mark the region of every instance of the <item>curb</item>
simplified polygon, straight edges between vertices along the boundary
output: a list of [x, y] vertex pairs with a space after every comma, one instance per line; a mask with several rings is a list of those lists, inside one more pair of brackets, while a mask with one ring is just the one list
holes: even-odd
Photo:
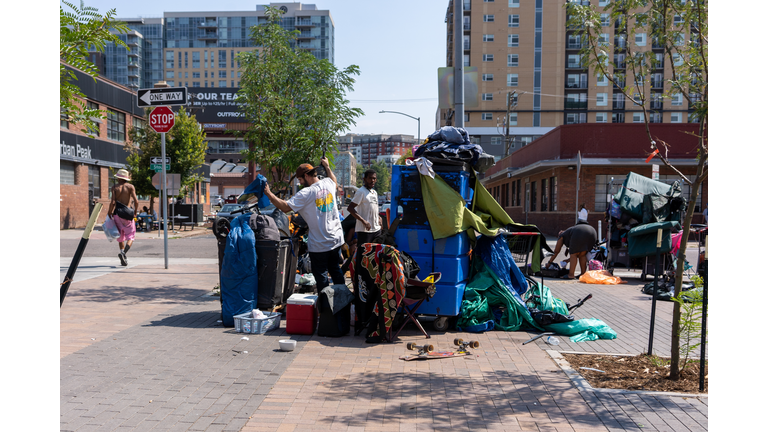
[[[708, 394], [696, 393], [682, 393], [649, 391], [637, 391], [617, 389], [594, 388], [589, 383], [581, 374], [571, 367], [559, 351], [551, 350], [546, 350], [555, 363], [559, 366], [577, 388], [581, 392], [593, 392], [598, 393], [627, 395], [631, 394], [642, 395], [679, 397], [702, 398], [708, 398]], [[588, 353], [578, 352], [564, 351], [561, 353], [574, 354], [606, 355], [619, 356], [633, 356], [633, 354]]]

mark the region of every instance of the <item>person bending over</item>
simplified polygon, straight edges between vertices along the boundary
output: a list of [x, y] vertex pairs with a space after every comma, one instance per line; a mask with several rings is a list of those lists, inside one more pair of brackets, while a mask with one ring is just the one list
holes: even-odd
[[547, 264], [548, 267], [559, 254], [563, 246], [567, 248], [566, 255], [570, 252], [569, 271], [568, 275], [561, 278], [565, 279], [575, 279], [575, 271], [577, 261], [581, 269], [581, 275], [587, 271], [587, 253], [590, 252], [597, 242], [597, 234], [594, 228], [585, 221], [580, 220], [577, 224], [559, 233], [554, 253]]

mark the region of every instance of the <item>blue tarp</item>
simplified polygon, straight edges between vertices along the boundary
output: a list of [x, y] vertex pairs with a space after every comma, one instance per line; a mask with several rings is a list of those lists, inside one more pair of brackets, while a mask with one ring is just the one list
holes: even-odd
[[249, 225], [250, 214], [244, 214], [237, 217], [231, 221], [229, 234], [227, 238], [220, 277], [221, 283], [222, 309], [222, 319], [224, 327], [234, 327], [234, 316], [252, 311], [255, 307], [255, 300], [258, 289], [257, 256], [255, 246], [255, 236]]
[[243, 203], [254, 197], [258, 199], [258, 208], [265, 208], [271, 204], [267, 196], [263, 192], [268, 180], [263, 175], [258, 174], [253, 182], [251, 182], [238, 199], [238, 202]]

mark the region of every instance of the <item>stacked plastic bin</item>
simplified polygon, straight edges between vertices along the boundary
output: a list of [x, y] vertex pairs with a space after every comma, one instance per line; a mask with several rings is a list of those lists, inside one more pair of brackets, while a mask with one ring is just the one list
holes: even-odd
[[[420, 174], [414, 166], [394, 165], [392, 175], [392, 208], [402, 207], [402, 219], [395, 234], [398, 249], [406, 252], [414, 258], [420, 267], [419, 279], [423, 279], [433, 272], [441, 272], [441, 278], [434, 297], [420, 306], [418, 314], [452, 317], [458, 316], [464, 292], [469, 276], [469, 252], [470, 246], [467, 234], [463, 232], [447, 238], [434, 240], [423, 204]], [[434, 165], [433, 169], [444, 181], [460, 194], [468, 205], [471, 201], [473, 192], [469, 183], [470, 173], [467, 164], [459, 165]]]

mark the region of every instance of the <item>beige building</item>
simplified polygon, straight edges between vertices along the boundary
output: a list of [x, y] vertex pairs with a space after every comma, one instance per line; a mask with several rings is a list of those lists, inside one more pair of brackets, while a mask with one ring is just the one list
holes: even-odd
[[[511, 138], [510, 152], [517, 150], [560, 125], [583, 123], [643, 123], [642, 111], [625, 98], [607, 79], [599, 80], [588, 70], [582, 67], [580, 56], [581, 38], [566, 26], [566, 11], [563, 0], [463, 0], [463, 66], [478, 67], [478, 107], [465, 108], [464, 126], [474, 141], [490, 154], [503, 155], [507, 127], [504, 121], [510, 99], [509, 134]], [[687, 123], [689, 119], [688, 105], [684, 98], [662, 99], [666, 79], [671, 79], [671, 70], [661, 48], [656, 46], [647, 34], [639, 33], [630, 41], [606, 13], [603, 18], [602, 36], [614, 51], [614, 61], [621, 65], [625, 55], [623, 47], [630, 43], [637, 50], [652, 50], [663, 62], [646, 81], [645, 90], [652, 110], [651, 123]], [[447, 66], [453, 66], [454, 0], [449, 0], [446, 17], [447, 31]], [[439, 110], [440, 126], [447, 125], [449, 110]], [[591, 0], [594, 6], [601, 8], [608, 4], [608, 0]], [[589, 4], [589, 0], [581, 0], [580, 4]]]

